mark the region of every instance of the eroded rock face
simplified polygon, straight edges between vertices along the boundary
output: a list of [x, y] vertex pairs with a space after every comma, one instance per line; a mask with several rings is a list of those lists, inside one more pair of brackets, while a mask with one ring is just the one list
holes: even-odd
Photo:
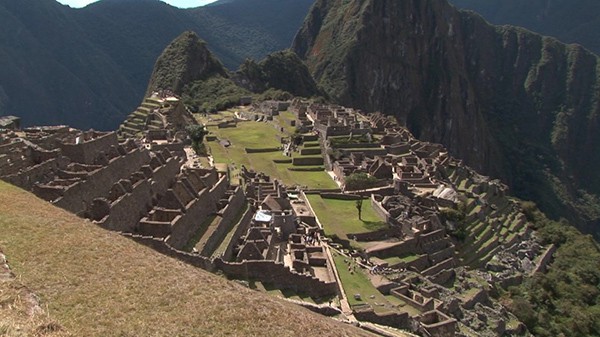
[[600, 176], [593, 172], [600, 162], [600, 151], [595, 150], [600, 143], [599, 122], [598, 57], [578, 45], [566, 45], [548, 37], [543, 37], [519, 28], [491, 26], [474, 13], [458, 11], [444, 0], [375, 1], [318, 0], [294, 41], [293, 48], [307, 63], [313, 75], [335, 100], [345, 105], [395, 115], [408, 126], [417, 138], [444, 144], [452, 154], [478, 170], [508, 182], [518, 196], [536, 201], [550, 216], [567, 216], [585, 231], [599, 233], [594, 226], [600, 217]]

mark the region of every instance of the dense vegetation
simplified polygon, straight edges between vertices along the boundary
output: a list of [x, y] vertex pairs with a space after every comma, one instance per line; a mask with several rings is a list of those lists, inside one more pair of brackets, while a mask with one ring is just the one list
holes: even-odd
[[479, 13], [487, 20], [494, 24], [507, 24], [521, 26], [541, 34], [555, 37], [566, 43], [578, 43], [598, 54], [600, 53], [600, 2], [593, 0], [558, 0], [548, 1], [498, 0], [449, 0], [455, 5], [460, 8], [473, 10]]
[[246, 58], [261, 59], [271, 52], [289, 47], [295, 33], [313, 0], [243, 0], [221, 1], [209, 6], [185, 10], [177, 9], [157, 0], [103, 0], [81, 9], [73, 9], [59, 4], [54, 0], [22, 1], [0, 0], [0, 88], [0, 115], [14, 114], [22, 117], [24, 124], [68, 124], [78, 128], [114, 129], [142, 100], [154, 62], [167, 44], [184, 31], [193, 30], [208, 43], [210, 49], [231, 69], [237, 68]]
[[277, 52], [269, 55], [260, 62], [247, 59], [236, 73], [229, 73], [220, 62], [208, 49], [206, 43], [193, 32], [187, 30], [167, 46], [156, 62], [150, 82], [148, 86], [147, 93], [160, 89], [168, 89], [183, 97], [184, 102], [195, 112], [214, 112], [239, 105], [242, 97], [250, 96], [257, 100], [276, 99], [285, 100], [290, 99], [294, 96], [302, 96], [307, 97], [320, 94], [320, 92], [306, 67], [296, 54], [290, 51]]
[[309, 97], [321, 94], [313, 78], [301, 59], [293, 52], [289, 50], [272, 53], [258, 63], [248, 58], [240, 67], [236, 75], [236, 82], [254, 92], [263, 92], [270, 88], [276, 88], [283, 91], [291, 92], [298, 96]]
[[193, 82], [184, 88], [184, 92], [183, 97], [184, 103], [192, 107], [193, 111], [206, 112], [215, 112], [219, 110], [224, 110], [239, 104], [242, 97], [251, 95], [250, 92], [238, 86], [228, 78], [218, 76], [205, 80], [200, 80]]
[[212, 53], [208, 50], [205, 42], [201, 40], [195, 33], [189, 31], [183, 33], [167, 46], [157, 61], [148, 86], [147, 95], [151, 94], [152, 91], [163, 89], [168, 89], [178, 94], [182, 93], [185, 86], [191, 82], [205, 80], [215, 76], [228, 77], [227, 73], [220, 61], [215, 58]]
[[348, 191], [365, 190], [373, 187], [377, 184], [378, 180], [374, 177], [368, 174], [363, 172], [353, 173], [346, 177], [345, 182], [345, 190]]
[[508, 306], [528, 327], [535, 336], [547, 337], [554, 336], [600, 336], [600, 249], [591, 236], [583, 235], [565, 221], [558, 222], [549, 220], [530, 203], [525, 208], [529, 218], [534, 221], [538, 230], [537, 234], [545, 244], [554, 243], [560, 247], [554, 256], [554, 260], [547, 273], [539, 273], [528, 279], [520, 286], [509, 288], [509, 292], [505, 294]]

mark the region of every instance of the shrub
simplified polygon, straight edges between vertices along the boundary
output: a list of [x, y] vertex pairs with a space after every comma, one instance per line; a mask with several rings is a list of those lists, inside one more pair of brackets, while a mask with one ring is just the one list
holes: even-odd
[[363, 190], [371, 188], [377, 185], [378, 179], [365, 173], [354, 173], [345, 178], [345, 190]]

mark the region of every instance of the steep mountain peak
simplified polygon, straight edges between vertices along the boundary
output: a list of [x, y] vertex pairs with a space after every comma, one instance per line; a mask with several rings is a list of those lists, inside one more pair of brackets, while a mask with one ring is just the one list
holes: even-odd
[[508, 26], [492, 26], [475, 13], [457, 10], [445, 0], [357, 0], [317, 0], [292, 45], [297, 54], [306, 61], [311, 73], [332, 98], [344, 105], [396, 115], [418, 138], [444, 144], [452, 154], [481, 171], [506, 181], [519, 197], [536, 201], [542, 209], [555, 217], [566, 217], [586, 231], [600, 235], [600, 177], [595, 171], [600, 162], [600, 153], [596, 150], [600, 142], [600, 90], [600, 62], [598, 57], [580, 46], [563, 44], [553, 38], [540, 36], [524, 29]]
[[169, 44], [160, 56], [156, 62], [152, 76], [148, 87], [147, 94], [159, 89], [167, 89], [171, 90], [177, 94], [181, 94], [185, 85], [195, 81], [206, 79], [215, 75], [219, 75], [223, 77], [228, 77], [227, 71], [218, 59], [209, 51], [205, 42], [199, 38], [197, 34], [191, 31], [186, 31]]

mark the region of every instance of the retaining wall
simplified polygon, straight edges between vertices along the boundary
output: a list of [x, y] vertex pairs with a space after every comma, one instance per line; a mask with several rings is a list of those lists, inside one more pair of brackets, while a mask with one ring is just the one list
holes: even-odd
[[250, 206], [240, 221], [222, 257], [221, 258], [225, 261], [229, 261], [233, 260], [233, 251], [237, 244], [238, 240], [242, 235], [246, 233], [251, 223], [252, 218], [254, 217], [255, 209], [251, 206]]
[[324, 161], [322, 157], [296, 157], [292, 159], [292, 161], [293, 165], [302, 166], [319, 166], [324, 164]]
[[163, 254], [180, 260], [191, 265], [214, 273], [216, 270], [215, 266], [210, 259], [204, 257], [197, 254], [192, 254], [178, 250], [167, 244], [167, 240], [160, 239], [151, 237], [125, 233], [122, 233], [122, 235], [153, 249]]
[[276, 263], [273, 261], [246, 261], [239, 263], [224, 262], [222, 259], [215, 259], [215, 266], [222, 270], [225, 274], [233, 278], [258, 280], [262, 282], [272, 284], [279, 289], [290, 289], [296, 292], [303, 293], [309, 296], [317, 298], [336, 294], [337, 288], [336, 282], [326, 283], [314, 277], [294, 272], [282, 264]]
[[107, 166], [92, 172], [87, 176], [86, 180], [76, 184], [65, 190], [63, 196], [55, 202], [55, 205], [67, 210], [77, 215], [82, 215], [94, 199], [108, 195], [114, 183], [121, 179], [127, 179], [143, 165], [147, 164], [150, 160], [149, 152], [145, 150], [136, 149], [124, 156], [120, 156], [112, 160]]
[[411, 329], [411, 321], [409, 317], [408, 313], [391, 313], [379, 314], [375, 312], [371, 307], [369, 310], [355, 310], [353, 313], [356, 319], [363, 321], [379, 324], [396, 328], [401, 329]]
[[210, 256], [223, 240], [227, 232], [236, 224], [233, 222], [241, 210], [246, 200], [242, 187], [237, 187], [232, 196], [230, 197], [228, 205], [223, 210], [221, 219], [217, 227], [210, 236], [202, 249], [201, 254], [205, 256]]

